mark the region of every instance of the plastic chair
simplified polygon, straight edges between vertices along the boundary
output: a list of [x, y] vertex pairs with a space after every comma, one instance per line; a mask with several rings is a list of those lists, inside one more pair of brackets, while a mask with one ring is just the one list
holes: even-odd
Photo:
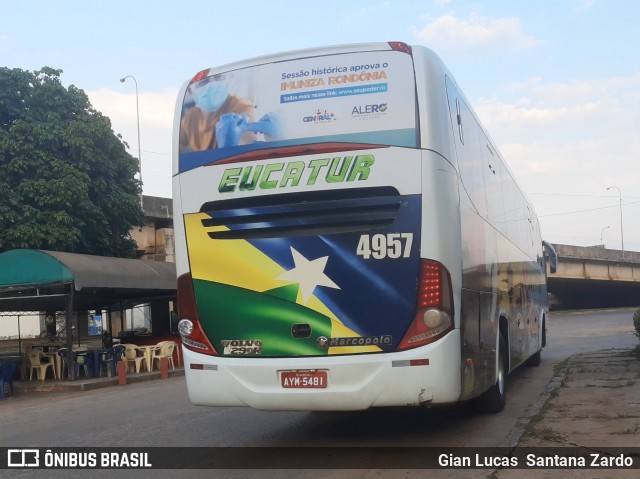
[[35, 347], [34, 343], [28, 342], [24, 342], [22, 346], [22, 351], [20, 365], [20, 378], [22, 381], [26, 380], [29, 374], [30, 364], [28, 356], [29, 352]]
[[85, 377], [89, 377], [88, 364], [88, 357], [87, 348], [77, 350], [73, 350], [73, 355], [76, 371], [76, 378], [79, 377], [79, 371], [83, 369]]
[[116, 376], [116, 363], [123, 359], [123, 355], [126, 348], [124, 344], [116, 345], [104, 353], [100, 359], [100, 363], [99, 367], [101, 376], [102, 367], [107, 365], [107, 373], [109, 377]]
[[28, 354], [28, 359], [30, 364], [29, 369], [29, 380], [33, 380], [33, 372], [36, 371], [39, 380], [43, 381], [45, 379], [48, 368], [51, 367], [52, 374], [55, 380], [55, 369], [53, 361], [44, 361], [45, 358], [50, 359], [42, 352], [37, 349], [32, 349]]
[[149, 369], [151, 372], [154, 368], [154, 357], [158, 355], [163, 344], [167, 342], [168, 341], [161, 341], [156, 344], [147, 346], [149, 349], [149, 353], [150, 365]]
[[[73, 351], [73, 368], [75, 371], [75, 377], [78, 378], [80, 377], [80, 368], [82, 368], [84, 372], [85, 377], [89, 377], [87, 369], [86, 357], [83, 355], [79, 356], [78, 353], [82, 353], [82, 351]], [[66, 368], [68, 375], [69, 369], [69, 365], [67, 361], [67, 355], [68, 351], [66, 347], [58, 349], [58, 354], [62, 359], [62, 367], [60, 372], [60, 376], [62, 379]]]
[[67, 359], [67, 351], [68, 351], [66, 347], [63, 347], [58, 349], [57, 353], [60, 357], [62, 362], [61, 371], [61, 378], [64, 377], [65, 369], [68, 370]]
[[174, 350], [176, 346], [176, 343], [172, 341], [164, 341], [159, 343], [158, 344], [159, 348], [153, 351], [152, 356], [152, 363], [155, 367], [155, 361], [158, 360], [158, 369], [160, 369], [160, 360], [163, 358], [167, 358], [168, 362], [172, 369], [176, 369], [175, 368], [173, 357]]
[[9, 386], [11, 392], [14, 397], [17, 397], [15, 390], [13, 379], [15, 372], [16, 367], [16, 363], [12, 361], [8, 361], [4, 362], [0, 362], [0, 399], [4, 399], [5, 395], [4, 391], [5, 387], [5, 384]]
[[135, 372], [139, 373], [141, 369], [141, 365], [144, 364], [144, 356], [140, 355], [141, 351], [137, 345], [131, 344], [124, 344], [125, 348], [123, 360], [126, 363], [128, 371], [130, 365], [135, 367]]

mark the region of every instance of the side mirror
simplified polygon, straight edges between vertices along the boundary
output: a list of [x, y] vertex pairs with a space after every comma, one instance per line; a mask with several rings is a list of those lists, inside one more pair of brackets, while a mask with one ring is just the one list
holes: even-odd
[[547, 255], [549, 262], [549, 267], [550, 273], [556, 273], [557, 269], [558, 259], [557, 253], [553, 245], [545, 241], [542, 241], [543, 247], [546, 255]]

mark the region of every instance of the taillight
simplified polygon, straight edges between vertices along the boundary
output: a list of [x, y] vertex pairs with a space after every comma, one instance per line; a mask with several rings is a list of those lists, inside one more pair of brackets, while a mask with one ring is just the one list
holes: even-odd
[[206, 69], [197, 73], [192, 79], [190, 83], [192, 84], [197, 82], [205, 78], [208, 74], [210, 70], [211, 69]]
[[179, 326], [183, 345], [187, 348], [196, 352], [211, 355], [219, 355], [202, 329], [197, 310], [197, 307], [191, 274], [187, 273], [179, 277], [177, 283], [177, 292], [178, 312], [181, 319]]
[[412, 50], [411, 46], [403, 42], [391, 41], [393, 42], [388, 42], [388, 43], [392, 49], [393, 50], [398, 51], [409, 54], [410, 55], [412, 54]]
[[453, 329], [454, 325], [453, 312], [453, 300], [450, 275], [444, 266], [438, 262], [429, 260], [421, 260], [421, 267], [415, 316], [404, 337], [398, 347], [398, 351], [422, 346], [440, 339]]

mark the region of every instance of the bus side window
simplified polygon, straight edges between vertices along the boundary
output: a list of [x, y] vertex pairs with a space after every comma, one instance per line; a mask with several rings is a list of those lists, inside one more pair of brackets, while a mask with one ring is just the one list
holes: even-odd
[[460, 144], [465, 145], [464, 144], [464, 140], [463, 121], [460, 101], [457, 90], [455, 86], [446, 75], [445, 80], [448, 104], [453, 135], [460, 143], [459, 145], [456, 140], [456, 150], [460, 150]]
[[484, 144], [482, 151], [484, 159], [484, 169], [483, 167], [488, 213], [488, 220], [498, 230], [505, 233], [503, 192], [501, 181], [501, 169], [500, 160], [483, 131], [481, 134], [481, 144]]
[[508, 169], [502, 167], [501, 174], [501, 179], [502, 185], [504, 206], [503, 233], [512, 243], [517, 243], [516, 239], [518, 235], [516, 234], [517, 228], [517, 215], [516, 186]]
[[458, 98], [456, 98], [456, 107], [458, 131], [459, 135], [460, 142], [464, 145], [464, 137], [462, 121], [462, 117], [461, 113], [460, 102]]
[[462, 99], [458, 95], [456, 88], [447, 81], [447, 92], [450, 111], [450, 115], [454, 136], [458, 136], [459, 144], [456, 140], [456, 151], [460, 176], [463, 187], [475, 209], [479, 215], [486, 218], [487, 214], [487, 207], [485, 191], [485, 181], [483, 175], [483, 157], [480, 148], [480, 133], [481, 129], [471, 111]]
[[484, 160], [480, 146], [480, 128], [476, 120], [468, 106], [461, 100], [456, 99], [457, 108], [459, 108], [462, 125], [464, 129], [463, 137], [465, 141], [465, 145], [459, 148], [458, 160], [462, 183], [478, 214], [486, 219], [487, 214], [487, 210], [484, 175], [483, 170]]

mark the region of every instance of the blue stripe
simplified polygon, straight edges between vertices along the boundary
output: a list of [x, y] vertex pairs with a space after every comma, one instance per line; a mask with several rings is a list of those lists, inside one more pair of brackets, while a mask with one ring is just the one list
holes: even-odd
[[338, 285], [340, 289], [316, 287], [313, 293], [341, 322], [361, 336], [393, 335], [392, 345], [381, 347], [385, 350], [394, 350], [401, 340], [415, 314], [420, 256], [420, 222], [415, 220], [421, 213], [421, 195], [408, 195], [400, 197], [403, 204], [394, 223], [389, 227], [377, 229], [376, 233], [398, 232], [413, 233], [414, 237], [410, 257], [406, 258], [375, 260], [365, 260], [356, 253], [361, 236], [360, 232], [331, 235], [247, 240], [255, 247], [288, 271], [295, 266], [290, 249], [291, 246], [310, 261], [325, 256], [329, 257], [324, 273]]
[[378, 84], [374, 84], [361, 86], [354, 86], [313, 91], [309, 92], [293, 93], [284, 94], [280, 96], [280, 103], [288, 103], [338, 97], [387, 92], [387, 83], [382, 83]]

